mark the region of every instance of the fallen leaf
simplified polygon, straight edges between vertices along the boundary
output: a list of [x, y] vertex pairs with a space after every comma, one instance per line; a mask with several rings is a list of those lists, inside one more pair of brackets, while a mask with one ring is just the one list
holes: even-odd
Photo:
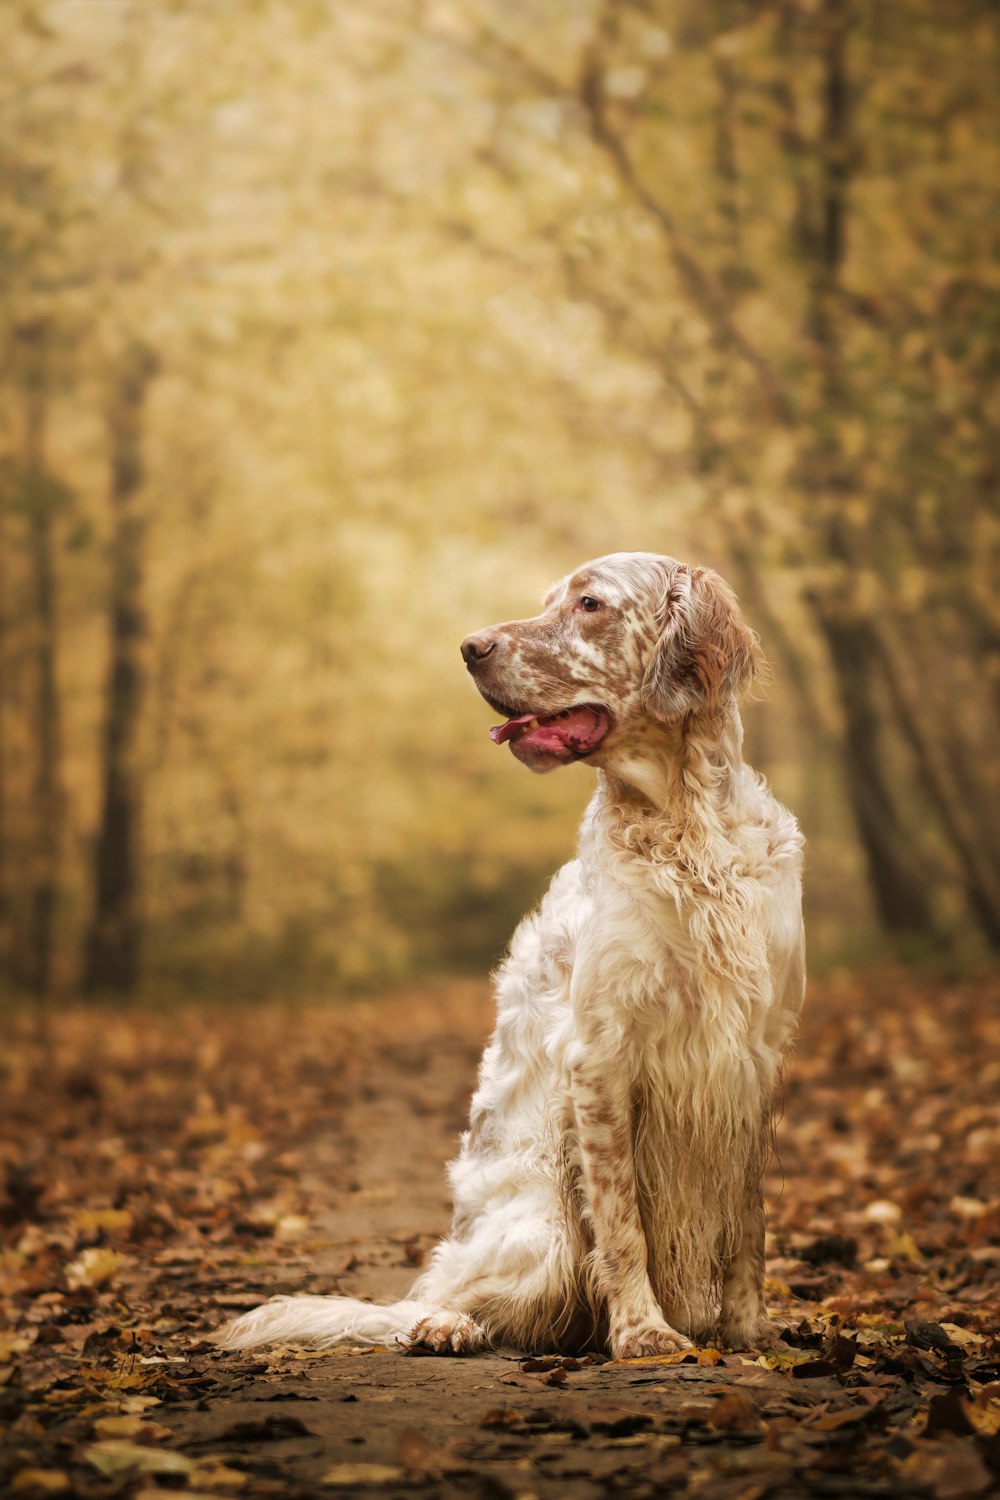
[[0, 1334], [0, 1365], [10, 1363], [16, 1355], [22, 1353], [29, 1349], [34, 1341], [34, 1336], [30, 1334], [17, 1334], [6, 1332]]
[[264, 1442], [281, 1441], [292, 1437], [316, 1435], [299, 1419], [290, 1415], [270, 1415], [262, 1420], [245, 1420], [234, 1423], [225, 1429], [220, 1435], [221, 1440], [231, 1442]]
[[902, 1260], [914, 1263], [922, 1262], [924, 1258], [912, 1235], [905, 1231], [899, 1234], [891, 1236], [887, 1244], [887, 1251], [890, 1258], [894, 1260]]
[[707, 1417], [708, 1424], [713, 1428], [720, 1431], [753, 1431], [759, 1429], [761, 1421], [757, 1408], [753, 1400], [739, 1392], [726, 1392], [715, 1401]]
[[172, 1430], [160, 1424], [145, 1420], [140, 1413], [126, 1413], [99, 1417], [94, 1421], [94, 1431], [100, 1439], [121, 1438], [141, 1438], [148, 1442], [159, 1442], [174, 1438]]
[[930, 1350], [940, 1353], [953, 1355], [958, 1352], [949, 1335], [940, 1325], [927, 1321], [915, 1321], [906, 1323], [906, 1342], [916, 1348]]
[[195, 1467], [194, 1461], [179, 1452], [148, 1448], [127, 1440], [107, 1439], [94, 1444], [84, 1450], [83, 1458], [106, 1477], [115, 1477], [129, 1473], [176, 1474], [189, 1475]]
[[898, 1204], [890, 1200], [883, 1200], [870, 1201], [862, 1211], [865, 1218], [873, 1222], [883, 1224], [894, 1224], [899, 1222], [902, 1217], [902, 1210]]
[[905, 1460], [900, 1467], [902, 1473], [925, 1493], [929, 1490], [936, 1500], [961, 1500], [984, 1493], [993, 1487], [990, 1475], [971, 1438], [965, 1441], [953, 1441], [946, 1446], [921, 1443]]
[[92, 1247], [84, 1250], [80, 1256], [66, 1267], [66, 1281], [71, 1290], [77, 1290], [81, 1288], [100, 1288], [110, 1283], [115, 1277], [121, 1266], [123, 1258], [119, 1253], [111, 1249], [100, 1247]]
[[36, 1468], [25, 1468], [16, 1472], [10, 1480], [11, 1494], [29, 1490], [43, 1491], [49, 1493], [61, 1493], [71, 1488], [71, 1481], [69, 1475], [59, 1470]]
[[127, 1209], [115, 1209], [111, 1208], [97, 1209], [84, 1208], [77, 1211], [71, 1219], [72, 1226], [80, 1234], [107, 1233], [127, 1235], [133, 1226], [135, 1216]]
[[309, 1221], [304, 1216], [293, 1214], [287, 1214], [279, 1218], [274, 1228], [275, 1239], [282, 1242], [289, 1242], [301, 1239], [309, 1232]]
[[934, 1396], [930, 1402], [923, 1436], [936, 1437], [943, 1433], [964, 1436], [971, 1434], [976, 1430], [962, 1395], [958, 1389], [952, 1389]]
[[325, 1473], [320, 1480], [321, 1484], [339, 1488], [351, 1489], [357, 1487], [381, 1487], [405, 1482], [407, 1478], [407, 1470], [401, 1466], [372, 1463], [344, 1463], [336, 1465]]
[[842, 1410], [808, 1415], [803, 1420], [803, 1425], [812, 1430], [828, 1432], [838, 1431], [846, 1427], [866, 1422], [881, 1412], [880, 1405], [867, 1405], [853, 1406]]
[[119, 1400], [118, 1407], [120, 1412], [126, 1414], [136, 1414], [144, 1412], [154, 1407], [162, 1405], [161, 1399], [157, 1397], [148, 1395], [126, 1395]]
[[407, 1469], [434, 1477], [441, 1477], [444, 1473], [466, 1472], [469, 1466], [452, 1453], [431, 1443], [420, 1431], [413, 1427], [406, 1427], [400, 1434], [397, 1446], [397, 1455], [401, 1464]]
[[950, 1322], [942, 1322], [939, 1326], [946, 1334], [952, 1343], [965, 1347], [982, 1347], [987, 1341], [982, 1335]]
[[[228, 1466], [221, 1460], [203, 1459], [198, 1461], [190, 1477], [189, 1483], [209, 1491], [227, 1490], [236, 1491], [243, 1489], [249, 1483], [247, 1474]], [[184, 1492], [185, 1500], [189, 1500], [190, 1492], [187, 1488]], [[160, 1491], [160, 1500], [162, 1500], [162, 1491]]]
[[625, 1359], [613, 1359], [607, 1362], [611, 1365], [630, 1368], [679, 1365], [685, 1363], [697, 1363], [697, 1351], [690, 1348], [663, 1355], [641, 1356]]
[[[776, 1349], [760, 1354], [755, 1362], [763, 1367], [777, 1371], [790, 1372], [798, 1365], [813, 1365], [820, 1363], [809, 1351], [794, 1349]], [[835, 1367], [831, 1365], [828, 1373], [835, 1373]]]
[[949, 1207], [950, 1211], [959, 1218], [974, 1220], [984, 1216], [989, 1210], [989, 1204], [970, 1196], [956, 1195], [950, 1200]]
[[588, 1415], [593, 1431], [617, 1438], [632, 1436], [650, 1427], [653, 1421], [651, 1414], [637, 1408], [612, 1408], [592, 1416]]
[[990, 1395], [987, 1389], [976, 1393], [973, 1397], [964, 1399], [963, 1403], [970, 1426], [979, 1436], [991, 1438], [1000, 1433], [1000, 1395]]

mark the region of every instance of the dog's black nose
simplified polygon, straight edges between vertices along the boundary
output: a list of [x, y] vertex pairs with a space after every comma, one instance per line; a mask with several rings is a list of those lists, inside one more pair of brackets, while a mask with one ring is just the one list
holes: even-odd
[[471, 635], [462, 642], [461, 649], [462, 656], [469, 668], [473, 668], [493, 651], [496, 643], [494, 639], [486, 635]]

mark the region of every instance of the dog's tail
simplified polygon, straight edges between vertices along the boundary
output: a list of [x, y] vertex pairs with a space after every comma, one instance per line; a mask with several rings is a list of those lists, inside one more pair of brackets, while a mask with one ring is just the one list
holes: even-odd
[[387, 1305], [379, 1305], [339, 1296], [280, 1296], [229, 1322], [213, 1336], [213, 1341], [221, 1348], [238, 1349], [285, 1342], [323, 1348], [346, 1342], [364, 1345], [387, 1344], [410, 1344], [413, 1327], [434, 1310], [434, 1304], [410, 1299]]

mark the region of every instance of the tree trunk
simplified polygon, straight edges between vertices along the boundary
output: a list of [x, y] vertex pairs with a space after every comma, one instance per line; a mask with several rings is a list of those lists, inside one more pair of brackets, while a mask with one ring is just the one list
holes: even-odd
[[[920, 872], [920, 857], [893, 796], [893, 774], [885, 755], [884, 718], [877, 690], [878, 641], [869, 623], [846, 606], [814, 593], [808, 599], [828, 649], [845, 723], [844, 758], [846, 788], [869, 873], [881, 926], [896, 937], [926, 935], [935, 925], [929, 882]], [[825, 402], [831, 414], [850, 406], [839, 338], [841, 269], [846, 251], [850, 132], [846, 42], [852, 13], [848, 0], [822, 0], [822, 122], [819, 149], [819, 219], [813, 237], [816, 259], [809, 309], [810, 334], [821, 350]], [[828, 554], [844, 566], [845, 578], [856, 576], [864, 562], [843, 509], [843, 501], [857, 489], [850, 467], [836, 447], [818, 444], [811, 456], [811, 469], [828, 508], [824, 528]]]
[[45, 997], [52, 988], [62, 815], [60, 776], [60, 717], [57, 678], [57, 613], [53, 537], [54, 507], [59, 488], [46, 475], [45, 432], [47, 411], [46, 362], [47, 330], [34, 323], [17, 331], [16, 342], [24, 389], [23, 496], [28, 515], [28, 561], [32, 600], [31, 651], [34, 667], [33, 717], [36, 761], [32, 793], [33, 821], [33, 849], [29, 863], [26, 944], [21, 966], [28, 989], [37, 996]]
[[7, 666], [7, 583], [5, 546], [6, 538], [6, 495], [0, 490], [0, 972], [8, 970], [11, 962], [11, 904], [9, 878], [7, 758], [7, 721], [6, 714], [8, 697]]
[[144, 524], [137, 505], [144, 476], [142, 448], [144, 404], [157, 364], [148, 349], [138, 345], [128, 352], [117, 374], [110, 407], [112, 536], [111, 547], [110, 656], [103, 743], [102, 808], [95, 852], [95, 906], [85, 945], [83, 988], [86, 993], [105, 991], [131, 992], [139, 976], [141, 925], [140, 890], [140, 782], [137, 761], [137, 743], [143, 691], [142, 649], [147, 631], [142, 601]]
[[992, 832], [989, 805], [977, 808], [974, 794], [975, 782], [971, 775], [963, 774], [963, 746], [942, 726], [935, 726], [930, 733], [925, 732], [917, 696], [911, 690], [887, 642], [878, 641], [877, 663], [898, 721], [909, 745], [928, 804], [936, 811], [942, 829], [957, 860], [969, 907], [979, 928], [993, 950], [1000, 951], [1000, 865]]
[[922, 878], [914, 851], [892, 797], [890, 776], [884, 764], [871, 670], [875, 647], [866, 621], [845, 617], [814, 597], [811, 601], [834, 667], [845, 724], [845, 766], [847, 790], [868, 867], [880, 922], [886, 931], [899, 936], [926, 934], [934, 929], [934, 915], [927, 882]]

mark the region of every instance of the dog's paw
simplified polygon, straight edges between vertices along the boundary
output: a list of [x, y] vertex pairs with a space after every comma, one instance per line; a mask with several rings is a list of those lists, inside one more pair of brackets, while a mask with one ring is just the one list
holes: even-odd
[[485, 1330], [466, 1314], [444, 1310], [421, 1319], [409, 1333], [411, 1343], [420, 1345], [438, 1354], [467, 1354], [483, 1348], [487, 1342]]
[[612, 1334], [611, 1342], [612, 1354], [615, 1359], [628, 1359], [677, 1353], [693, 1347], [690, 1340], [666, 1323], [647, 1323], [647, 1324], [627, 1326]]
[[757, 1352], [773, 1349], [788, 1326], [763, 1314], [749, 1318], [732, 1315], [721, 1320], [718, 1332], [718, 1344], [724, 1348]]

